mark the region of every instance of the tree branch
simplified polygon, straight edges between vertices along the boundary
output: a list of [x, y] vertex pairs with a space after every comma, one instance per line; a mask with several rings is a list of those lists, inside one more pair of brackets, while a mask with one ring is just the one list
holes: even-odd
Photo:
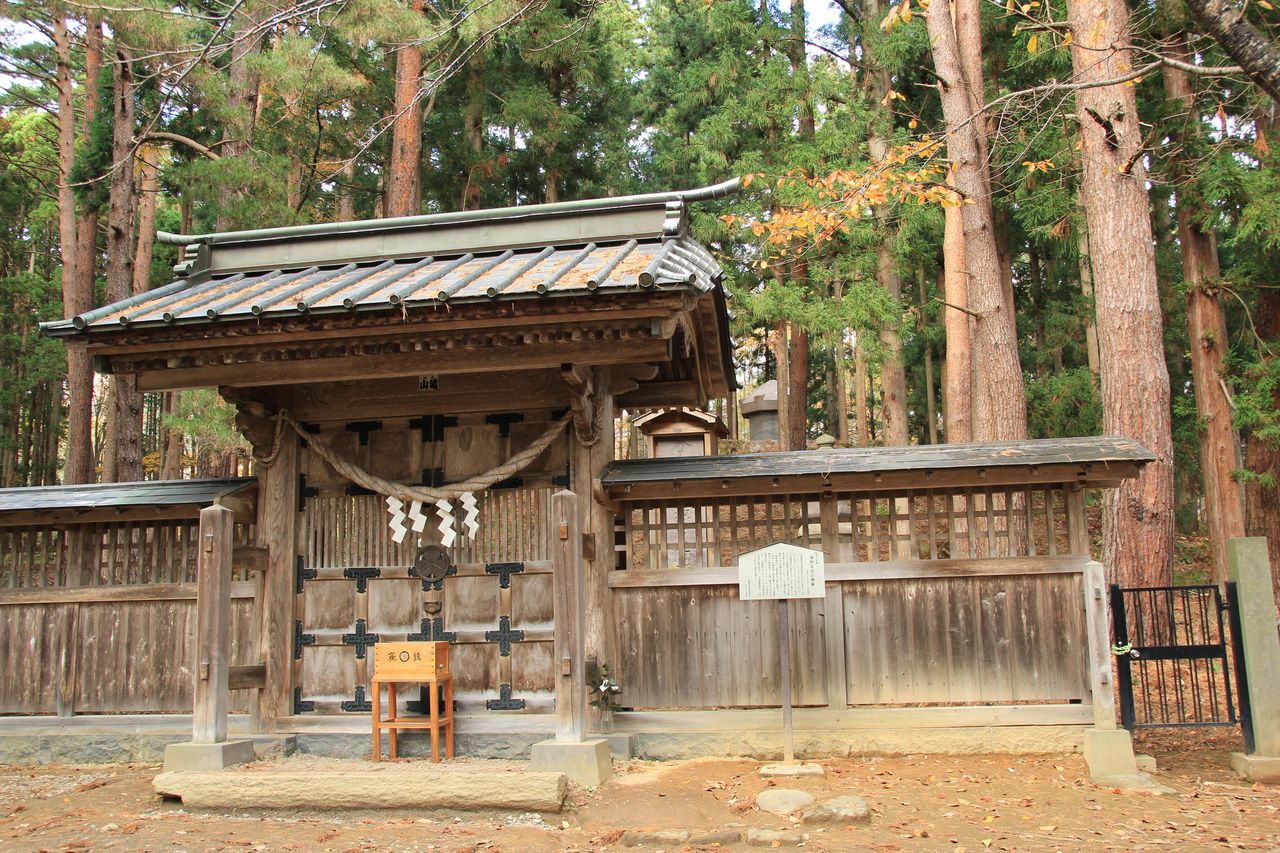
[[200, 154], [212, 160], [219, 160], [222, 156], [210, 148], [189, 137], [176, 133], [161, 131], [148, 131], [141, 135], [143, 140], [151, 140], [172, 142], [184, 145], [194, 150]]
[[1248, 76], [1274, 100], [1280, 101], [1280, 48], [1245, 18], [1245, 6], [1228, 0], [1186, 0], [1196, 18], [1232, 58], [1241, 65]]

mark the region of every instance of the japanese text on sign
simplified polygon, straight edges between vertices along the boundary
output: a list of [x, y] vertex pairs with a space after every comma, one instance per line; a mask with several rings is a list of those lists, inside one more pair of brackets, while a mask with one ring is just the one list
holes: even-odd
[[804, 598], [822, 598], [825, 593], [824, 557], [822, 552], [783, 543], [779, 543], [742, 555], [739, 560], [739, 599], [744, 600], [758, 600]]

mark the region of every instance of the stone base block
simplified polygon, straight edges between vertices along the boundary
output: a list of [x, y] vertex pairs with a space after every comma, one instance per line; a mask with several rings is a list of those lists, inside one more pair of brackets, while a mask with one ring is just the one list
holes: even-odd
[[1102, 783], [1115, 778], [1136, 776], [1139, 772], [1132, 744], [1131, 733], [1124, 729], [1103, 729], [1091, 728], [1084, 731], [1083, 752], [1092, 781]]
[[184, 771], [199, 771], [220, 770], [233, 765], [248, 763], [257, 760], [253, 740], [238, 740], [212, 744], [200, 744], [188, 742], [173, 743], [165, 747], [163, 772]]
[[825, 776], [825, 770], [821, 765], [800, 763], [798, 764], [775, 764], [762, 766], [759, 771], [760, 776], [765, 778], [778, 777]]
[[546, 740], [533, 744], [531, 749], [530, 766], [531, 771], [545, 771], [563, 773], [574, 782], [585, 787], [594, 787], [600, 785], [612, 775], [609, 741], [603, 738], [576, 743]]
[[1158, 771], [1157, 759], [1153, 756], [1144, 754], [1137, 754], [1135, 757], [1138, 770], [1142, 772], [1151, 773]]
[[1242, 778], [1250, 782], [1267, 783], [1273, 783], [1280, 782], [1280, 756], [1247, 755], [1242, 753], [1231, 753], [1230, 762], [1232, 769]]
[[608, 741], [611, 755], [614, 759], [623, 760], [629, 760], [634, 757], [634, 735], [627, 733], [611, 733], [599, 735]]

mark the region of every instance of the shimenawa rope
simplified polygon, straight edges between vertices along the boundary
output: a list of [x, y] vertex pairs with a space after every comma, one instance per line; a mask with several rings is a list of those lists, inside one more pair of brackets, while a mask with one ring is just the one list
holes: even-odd
[[276, 416], [276, 429], [271, 452], [258, 460], [265, 465], [270, 465], [279, 454], [284, 428], [286, 424], [308, 443], [308, 448], [313, 450], [340, 474], [358, 485], [387, 497], [395, 497], [403, 500], [430, 503], [440, 500], [457, 498], [464, 494], [481, 491], [516, 474], [538, 457], [567, 427], [571, 418], [570, 413], [553, 423], [543, 434], [526, 448], [498, 467], [460, 483], [449, 484], [443, 487], [413, 486], [383, 479], [343, 459], [320, 437], [309, 433], [286, 410], [279, 410]]

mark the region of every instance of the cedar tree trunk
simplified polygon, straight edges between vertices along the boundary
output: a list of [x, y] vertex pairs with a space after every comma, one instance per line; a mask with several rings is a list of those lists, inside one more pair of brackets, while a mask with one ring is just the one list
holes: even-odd
[[947, 150], [953, 164], [955, 186], [966, 202], [961, 206], [964, 240], [965, 268], [968, 278], [968, 307], [975, 319], [972, 340], [973, 363], [983, 369], [974, 371], [974, 438], [980, 440], [1014, 440], [1026, 438], [1025, 391], [1011, 315], [1012, 307], [1005, 300], [999, 268], [986, 164], [982, 157], [979, 137], [960, 61], [956, 35], [946, 4], [933, 2], [925, 13], [947, 130]]
[[[416, 215], [420, 213], [421, 199], [422, 112], [420, 94], [420, 81], [423, 63], [421, 47], [415, 44], [405, 44], [396, 51], [391, 152], [386, 193], [386, 216], [391, 217]], [[410, 6], [413, 11], [420, 13], [424, 10], [424, 0], [412, 0]]]
[[[1228, 345], [1226, 324], [1218, 294], [1219, 260], [1215, 234], [1201, 226], [1205, 214], [1188, 174], [1182, 174], [1177, 203], [1177, 224], [1186, 294], [1188, 336], [1198, 421], [1200, 458], [1215, 583], [1226, 581], [1226, 542], [1231, 538], [1245, 535], [1244, 509], [1240, 487], [1230, 475], [1239, 465], [1236, 435], [1225, 384], [1225, 357]], [[1184, 126], [1177, 131], [1188, 149], [1200, 134], [1200, 118], [1188, 72], [1168, 66], [1162, 70], [1166, 94], [1185, 105]], [[1179, 34], [1172, 49], [1177, 59], [1192, 62], [1186, 34]], [[1184, 172], [1176, 161], [1173, 168]]]
[[[1163, 350], [1162, 321], [1140, 128], [1134, 87], [1117, 85], [1081, 89], [1076, 93], [1083, 162], [1081, 185], [1089, 233], [1100, 354], [1104, 433], [1132, 437], [1157, 456], [1138, 477], [1104, 493], [1104, 562], [1112, 579], [1128, 586], [1168, 585], [1172, 579], [1174, 520], [1170, 388]], [[1133, 65], [1127, 45], [1129, 14], [1124, 0], [1068, 0], [1068, 13], [1074, 37], [1071, 49], [1077, 80], [1087, 83], [1121, 75]]]
[[[128, 50], [117, 42], [113, 67], [113, 104], [112, 171], [108, 201], [107, 254], [107, 297], [112, 303], [132, 295], [134, 279], [134, 226], [136, 201], [133, 174], [134, 99], [132, 70]], [[111, 385], [112, 406], [104, 464], [104, 481], [111, 482], [142, 480], [141, 447], [141, 395], [137, 390], [136, 375], [114, 375]]]

